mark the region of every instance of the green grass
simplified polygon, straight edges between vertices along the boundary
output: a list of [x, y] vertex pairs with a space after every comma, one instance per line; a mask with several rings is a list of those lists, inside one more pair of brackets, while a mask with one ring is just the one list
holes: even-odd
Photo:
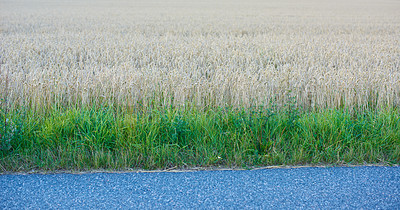
[[[109, 107], [90, 108], [54, 108], [44, 113], [21, 108], [8, 113], [2, 112], [0, 128], [1, 135], [0, 172], [40, 170], [46, 171], [61, 170], [72, 170], [76, 171], [99, 169], [124, 170], [132, 168], [149, 169], [164, 169], [174, 167], [208, 167], [212, 166], [241, 167], [275, 165], [363, 164], [368, 163], [400, 164], [400, 111], [394, 108], [354, 111], [333, 109], [316, 111], [282, 110], [275, 110], [264, 108], [236, 109], [232, 108], [212, 108], [204, 111], [194, 108], [162, 108], [135, 112]], [[5, 127], [5, 118], [9, 119]]]

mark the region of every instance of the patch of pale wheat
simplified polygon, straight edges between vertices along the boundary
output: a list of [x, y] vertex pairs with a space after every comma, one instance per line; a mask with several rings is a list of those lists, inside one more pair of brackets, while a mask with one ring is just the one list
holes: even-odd
[[[29, 106], [44, 109], [55, 104], [66, 106], [96, 105], [107, 104], [133, 108], [143, 106], [181, 106], [190, 103], [200, 107], [219, 106], [261, 106], [273, 103], [280, 106], [293, 102], [298, 106], [311, 109], [340, 107], [359, 108], [363, 109], [372, 106], [399, 106], [400, 100], [400, 17], [397, 12], [400, 7], [399, 3], [389, 1], [378, 6], [369, 0], [363, 10], [359, 10], [353, 1], [344, 1], [333, 7], [328, 2], [320, 3], [313, 1], [299, 4], [289, 1], [285, 4], [257, 1], [246, 3], [213, 2], [203, 3], [192, 2], [167, 4], [162, 2], [144, 3], [137, 5], [119, 1], [110, 9], [101, 3], [95, 7], [88, 2], [82, 1], [79, 6], [71, 5], [65, 9], [67, 3], [60, 1], [58, 6], [46, 10], [40, 7], [23, 7], [19, 5], [2, 10], [1, 35], [1, 89], [5, 87], [6, 69], [10, 70], [9, 100], [13, 106]], [[23, 9], [24, 13], [14, 12]]]

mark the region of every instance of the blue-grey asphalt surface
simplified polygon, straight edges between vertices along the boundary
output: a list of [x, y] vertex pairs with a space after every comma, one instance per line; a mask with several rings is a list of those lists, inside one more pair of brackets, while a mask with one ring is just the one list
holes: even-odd
[[145, 208], [158, 209], [162, 208], [173, 209], [223, 208], [292, 209], [304, 208], [343, 209], [400, 209], [400, 167], [340, 167], [336, 168], [311, 168], [271, 169], [240, 171], [209, 171], [187, 172], [123, 173], [63, 174], [42, 175], [38, 174], [24, 175], [0, 175], [0, 209], [22, 209], [26, 208], [43, 209], [88, 209]]

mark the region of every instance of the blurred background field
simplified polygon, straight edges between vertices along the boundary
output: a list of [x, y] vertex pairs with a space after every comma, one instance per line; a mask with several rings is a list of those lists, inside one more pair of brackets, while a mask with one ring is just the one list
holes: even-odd
[[6, 77], [8, 71], [8, 100], [11, 107], [25, 106], [46, 108], [55, 104], [63, 106], [88, 105], [117, 105], [129, 108], [137, 107], [139, 103], [147, 105], [152, 101], [158, 106], [167, 107], [190, 103], [199, 107], [216, 106], [230, 106], [239, 107], [264, 106], [272, 102], [281, 106], [294, 99], [297, 105], [304, 108], [363, 108], [381, 106], [398, 106], [400, 100], [400, 1], [250, 1], [154, 1], [85, 1], [1, 1], [1, 82], [2, 98], [5, 98]]

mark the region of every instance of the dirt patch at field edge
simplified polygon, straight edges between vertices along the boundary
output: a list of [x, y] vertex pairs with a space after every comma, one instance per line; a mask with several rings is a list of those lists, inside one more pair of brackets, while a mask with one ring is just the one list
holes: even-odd
[[18, 175], [41, 174], [45, 175], [52, 174], [79, 174], [102, 173], [175, 173], [186, 172], [209, 171], [236, 171], [253, 170], [276, 169], [283, 169], [306, 168], [320, 168], [343, 167], [396, 167], [400, 165], [396, 164], [380, 163], [378, 164], [365, 164], [361, 165], [345, 164], [306, 165], [273, 165], [275, 166], [249, 167], [244, 168], [242, 167], [232, 167], [230, 168], [221, 166], [207, 167], [193, 167], [183, 168], [175, 167], [164, 169], [149, 170], [141, 169], [112, 170], [101, 169], [95, 170], [85, 170], [81, 171], [67, 170], [43, 171], [44, 170], [34, 170], [22, 172], [1, 172], [0, 175]]

